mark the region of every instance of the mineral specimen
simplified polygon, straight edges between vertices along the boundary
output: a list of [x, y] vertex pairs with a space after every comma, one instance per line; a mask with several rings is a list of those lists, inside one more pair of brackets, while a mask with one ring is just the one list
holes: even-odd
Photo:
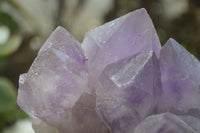
[[135, 132], [133, 133], [195, 133], [195, 130], [193, 129], [186, 123], [177, 116], [169, 113], [162, 113], [164, 114], [153, 115], [148, 117], [141, 123], [135, 128]]
[[163, 98], [169, 100], [165, 100], [165, 105], [169, 107], [174, 109], [176, 111], [187, 112], [191, 109], [200, 109], [200, 62], [173, 39], [169, 39], [166, 44], [162, 47], [160, 57], [161, 72], [162, 74], [161, 79], [162, 77], [162, 82], [164, 94]]
[[82, 45], [77, 41], [62, 27], [58, 27], [51, 35], [39, 52], [28, 72], [20, 76], [18, 96], [18, 105], [29, 114], [33, 122], [33, 127], [36, 133], [200, 133], [200, 62], [192, 55], [173, 39], [169, 39], [162, 49], [152, 22], [145, 9], [139, 9], [94, 29], [87, 33]]
[[161, 46], [157, 35], [152, 22], [150, 18], [145, 9], [140, 9], [112, 21], [105, 24], [104, 25], [92, 30], [87, 33], [83, 41], [82, 46], [88, 58], [88, 65], [90, 74], [96, 79], [107, 65], [114, 62], [142, 51], [154, 51], [158, 58]]
[[[20, 79], [18, 101], [19, 106], [26, 111], [33, 118], [34, 116], [37, 117], [48, 124], [55, 127], [62, 132], [77, 132], [83, 130], [82, 133], [88, 133], [88, 131], [92, 132], [97, 129], [98, 129], [101, 124], [104, 130], [103, 122], [95, 115], [95, 99], [90, 97], [91, 91], [88, 87], [88, 74], [85, 63], [85, 59], [79, 43], [72, 37], [69, 34], [64, 28], [58, 27], [52, 34], [39, 52], [37, 57], [29, 70], [27, 74], [20, 75]], [[77, 112], [77, 108], [82, 109], [81, 111]], [[88, 129], [89, 125], [90, 127], [93, 122], [93, 127]], [[85, 118], [77, 118], [79, 113], [79, 116]], [[81, 100], [80, 104], [76, 103]], [[87, 117], [83, 116], [87, 114]], [[80, 119], [84, 119], [81, 122]], [[78, 127], [75, 125], [81, 125]], [[90, 112], [88, 114], [87, 110]], [[87, 123], [86, 121], [91, 122]], [[86, 122], [87, 126], [85, 126]]]
[[159, 62], [155, 55], [151, 52], [142, 52], [129, 57], [128, 57], [117, 62], [111, 64], [106, 67], [100, 76], [95, 87], [97, 91], [97, 111], [100, 117], [107, 123], [114, 133], [122, 132], [126, 132], [128, 133], [134, 130], [134, 127], [141, 121], [138, 121], [142, 119], [151, 114], [154, 109], [158, 103], [162, 94], [162, 90], [160, 76], [160, 69]]

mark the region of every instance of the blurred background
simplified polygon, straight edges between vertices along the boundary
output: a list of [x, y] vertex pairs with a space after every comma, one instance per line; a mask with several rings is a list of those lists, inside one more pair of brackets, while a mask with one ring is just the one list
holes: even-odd
[[91, 29], [134, 10], [142, 7], [146, 8], [152, 19], [162, 44], [163, 45], [167, 40], [170, 37], [174, 38], [193, 54], [200, 59], [200, 0], [0, 0], [0, 133], [32, 133], [34, 132], [30, 129], [31, 125], [30, 121], [25, 113], [19, 109], [16, 103], [17, 92], [19, 75], [27, 71], [36, 55], [39, 49], [53, 30], [59, 25], [64, 27], [81, 42], [86, 32]]

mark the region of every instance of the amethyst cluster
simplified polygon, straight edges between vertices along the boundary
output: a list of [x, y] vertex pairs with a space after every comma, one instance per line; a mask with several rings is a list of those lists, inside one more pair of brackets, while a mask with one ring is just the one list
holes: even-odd
[[169, 39], [162, 48], [152, 22], [145, 9], [139, 9], [105, 24], [90, 31], [85, 35], [82, 45], [75, 39], [62, 27], [58, 27], [51, 35], [40, 50], [32, 65], [27, 73], [20, 75], [19, 85], [18, 102], [19, 106], [31, 116], [35, 133], [200, 133], [200, 61], [190, 53], [173, 39]]

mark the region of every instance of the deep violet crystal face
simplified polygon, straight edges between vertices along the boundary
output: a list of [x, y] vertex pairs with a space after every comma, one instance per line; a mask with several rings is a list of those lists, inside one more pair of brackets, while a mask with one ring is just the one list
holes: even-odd
[[18, 97], [17, 101], [19, 106], [28, 113], [32, 120], [33, 128], [36, 133], [200, 133], [200, 63], [198, 59], [191, 54], [175, 40], [170, 38], [162, 48], [151, 19], [145, 9], [139, 9], [96, 28], [88, 32], [81, 45], [65, 28], [61, 27], [56, 28], [44, 44], [27, 73], [20, 75], [19, 84]]

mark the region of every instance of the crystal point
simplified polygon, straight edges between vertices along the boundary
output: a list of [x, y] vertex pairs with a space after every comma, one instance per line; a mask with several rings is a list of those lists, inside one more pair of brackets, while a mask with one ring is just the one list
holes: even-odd
[[[97, 111], [99, 112], [100, 116], [111, 128], [119, 126], [119, 131], [115, 132], [124, 132], [125, 129], [131, 130], [138, 124], [139, 120], [152, 113], [153, 110], [158, 103], [159, 98], [162, 94], [162, 90], [160, 78], [160, 74], [159, 63], [157, 58], [153, 52], [142, 52], [135, 55], [126, 58], [117, 62], [111, 64], [106, 67], [103, 72], [100, 76], [95, 87], [97, 92], [96, 91], [97, 97]], [[128, 123], [126, 128], [122, 127], [124, 121]], [[118, 125], [112, 125], [117, 122]], [[122, 117], [123, 118], [126, 118], [123, 122]]]
[[36, 133], [200, 133], [200, 62], [184, 48], [173, 39], [169, 39], [165, 45], [161, 48], [160, 43], [152, 22], [148, 14], [145, 9], [140, 9], [123, 16], [94, 29], [88, 32], [85, 37], [82, 45], [66, 30], [62, 27], [56, 28], [44, 44], [27, 73], [20, 75], [17, 103], [32, 119], [33, 127]]
[[63, 53], [71, 58], [75, 60], [81, 64], [85, 65], [85, 58], [84, 53], [79, 42], [64, 28], [60, 26], [58, 26], [52, 33], [40, 50], [38, 54], [40, 55], [43, 52], [49, 49], [51, 49], [53, 48]]
[[200, 83], [200, 62], [184, 48], [174, 40], [173, 39], [169, 39], [166, 44], [162, 47], [160, 55], [160, 62], [162, 77], [162, 82], [164, 94], [164, 105], [168, 105], [168, 109], [172, 108], [179, 111], [186, 112], [190, 110], [188, 109], [200, 109], [200, 95], [199, 91]]
[[83, 48], [85, 51], [88, 58], [88, 66], [90, 70], [92, 76], [96, 79], [97, 77], [102, 71], [105, 67], [105, 66], [118, 60], [132, 55], [142, 51], [154, 51], [158, 58], [159, 54], [161, 48], [160, 43], [152, 22], [150, 18], [145, 9], [141, 9], [130, 13], [112, 21], [105, 24], [92, 30], [87, 33], [82, 44]]
[[[79, 98], [84, 91], [90, 93], [90, 90], [88, 88], [88, 74], [84, 65], [85, 60], [80, 58], [79, 57], [83, 56], [79, 53], [82, 53], [81, 48], [74, 39], [69, 36], [67, 31], [62, 29], [58, 28], [53, 33], [40, 51], [33, 63], [27, 74], [21, 76], [20, 80], [18, 98], [18, 103], [21, 108], [26, 111], [29, 115], [33, 115], [37, 117], [51, 125], [56, 127], [60, 129], [64, 128], [66, 123], [70, 121], [70, 111], [73, 107], [74, 104]], [[56, 39], [55, 40], [55, 36], [59, 36], [59, 40]], [[77, 61], [78, 57], [81, 61]], [[67, 42], [65, 41], [67, 37]]]

